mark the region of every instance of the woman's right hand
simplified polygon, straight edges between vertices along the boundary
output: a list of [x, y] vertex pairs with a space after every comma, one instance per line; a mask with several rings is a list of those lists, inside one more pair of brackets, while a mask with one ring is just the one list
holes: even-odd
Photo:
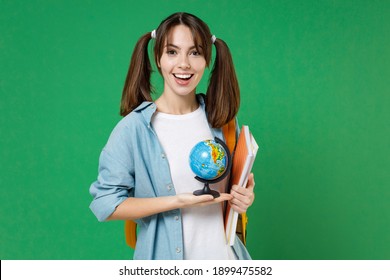
[[212, 195], [204, 195], [196, 196], [190, 193], [186, 193], [173, 196], [168, 196], [149, 198], [138, 198], [130, 197], [117, 206], [115, 210], [106, 220], [133, 220], [141, 218], [163, 212], [179, 208], [199, 207], [218, 203], [229, 200], [233, 198], [232, 194], [222, 193], [221, 192], [220, 197], [214, 199]]
[[215, 198], [211, 195], [206, 195], [208, 194], [197, 196], [189, 193], [185, 193], [183, 194], [178, 194], [177, 196], [178, 202], [180, 206], [179, 208], [185, 208], [203, 206], [209, 205], [226, 201], [230, 200], [234, 197], [230, 194], [226, 193], [220, 193], [219, 197]]

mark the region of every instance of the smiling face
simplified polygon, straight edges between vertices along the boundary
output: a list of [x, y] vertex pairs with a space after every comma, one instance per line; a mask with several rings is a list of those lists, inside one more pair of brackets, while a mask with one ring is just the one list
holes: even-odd
[[186, 25], [178, 25], [172, 28], [164, 44], [164, 48], [158, 64], [160, 71], [164, 79], [164, 94], [173, 95], [186, 96], [190, 94], [195, 94], [196, 87], [199, 83], [203, 75], [206, 66], [206, 62], [201, 45], [196, 48], [191, 30]]

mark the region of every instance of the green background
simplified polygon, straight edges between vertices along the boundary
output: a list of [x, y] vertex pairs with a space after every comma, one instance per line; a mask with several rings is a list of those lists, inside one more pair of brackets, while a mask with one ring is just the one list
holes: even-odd
[[[90, 197], [88, 187], [97, 177], [98, 157], [113, 127], [121, 119], [118, 113], [121, 92], [134, 44], [141, 35], [157, 27], [161, 20], [173, 12], [184, 11], [194, 13], [208, 23], [213, 33], [227, 42], [231, 49], [242, 91], [242, 103], [239, 115], [240, 123], [249, 125], [261, 147], [254, 169], [256, 181], [256, 201], [249, 210], [248, 247], [254, 259], [390, 259], [390, 161], [389, 22], [390, 8], [389, 1], [310, 1], [46, 1], [0, 1], [0, 57], [1, 61], [0, 84], [1, 135], [0, 140], [0, 208], [0, 259], [132, 259], [132, 251], [124, 244], [123, 221], [99, 223], [89, 209]], [[198, 91], [205, 91], [204, 81]]]

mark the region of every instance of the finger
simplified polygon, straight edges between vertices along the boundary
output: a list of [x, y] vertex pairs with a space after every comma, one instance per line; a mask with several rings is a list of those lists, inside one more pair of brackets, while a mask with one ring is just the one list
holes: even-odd
[[255, 174], [251, 173], [248, 178], [247, 186], [245, 187], [253, 189], [255, 185], [254, 175]]
[[224, 193], [220, 193], [220, 196], [214, 199], [218, 202], [227, 201], [232, 199], [233, 197], [233, 195], [232, 194]]
[[250, 206], [250, 201], [248, 199], [242, 200], [235, 198], [234, 198], [228, 202], [232, 203], [230, 204], [233, 205], [234, 205], [239, 208], [245, 210]]
[[253, 188], [246, 188], [240, 187], [236, 185], [234, 185], [233, 184], [231, 193], [235, 196], [235, 194], [251, 198], [252, 195], [253, 197]]
[[215, 204], [213, 203], [218, 203], [231, 200], [234, 197], [231, 194], [221, 193], [219, 197], [215, 198], [211, 199], [213, 200], [205, 201], [206, 205]]
[[246, 188], [238, 186], [239, 185], [233, 185], [231, 189], [233, 190], [231, 191], [239, 194], [244, 195], [245, 195], [246, 191]]
[[220, 203], [224, 201], [228, 201], [232, 199], [234, 197], [230, 194], [224, 193], [221, 193], [219, 197], [215, 198], [213, 196], [209, 195], [202, 195], [199, 197], [208, 197], [203, 199], [198, 199], [198, 201], [193, 205], [200, 206], [205, 206], [213, 204]]
[[232, 193], [233, 197], [232, 202], [240, 206], [240, 207], [247, 208], [253, 203], [254, 199], [254, 194], [252, 190], [251, 189], [247, 190], [247, 189], [236, 186], [232, 189], [231, 195]]
[[208, 194], [205, 194], [201, 195], [194, 195], [194, 201], [195, 203], [199, 203], [206, 202], [214, 200], [214, 197], [212, 195]]
[[232, 202], [234, 201], [229, 201], [231, 208], [238, 213], [241, 214], [246, 212], [247, 208], [244, 208], [237, 205]]

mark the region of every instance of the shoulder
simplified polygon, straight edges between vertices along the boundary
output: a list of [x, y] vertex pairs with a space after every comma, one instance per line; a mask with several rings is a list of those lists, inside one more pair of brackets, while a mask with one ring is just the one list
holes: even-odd
[[140, 127], [145, 126], [147, 127], [150, 122], [152, 117], [156, 110], [156, 105], [152, 102], [147, 102], [145, 101], [135, 109], [119, 121], [116, 127], [116, 129], [122, 129], [135, 127], [142, 126]]
[[143, 102], [141, 105], [120, 120], [116, 125], [112, 131], [109, 138], [109, 142], [116, 143], [121, 142], [125, 142], [130, 143], [132, 139], [138, 137], [140, 131], [145, 130], [149, 128], [151, 118], [155, 111], [155, 104], [151, 102]]

